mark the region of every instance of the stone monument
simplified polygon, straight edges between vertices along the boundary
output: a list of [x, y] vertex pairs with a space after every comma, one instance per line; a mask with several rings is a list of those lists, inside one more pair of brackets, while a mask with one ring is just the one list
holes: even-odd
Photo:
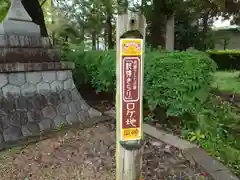
[[11, 6], [5, 19], [0, 26], [0, 144], [10, 141], [18, 140], [20, 138], [40, 134], [40, 132], [53, 129], [64, 124], [71, 124], [87, 120], [96, 116], [101, 116], [101, 113], [90, 107], [83, 99], [80, 95], [73, 81], [72, 74], [72, 70], [75, 65], [71, 62], [60, 62], [60, 57], [58, 52], [53, 48], [49, 39], [40, 35], [40, 27], [34, 23], [22, 5], [21, 0], [11, 0]]

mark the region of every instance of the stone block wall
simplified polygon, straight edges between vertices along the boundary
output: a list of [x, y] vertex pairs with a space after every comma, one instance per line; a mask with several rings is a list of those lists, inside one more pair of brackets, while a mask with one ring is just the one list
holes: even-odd
[[85, 121], [96, 116], [101, 116], [101, 113], [90, 107], [82, 98], [77, 90], [73, 81], [71, 70], [57, 70], [59, 71], [20, 72], [0, 73], [0, 143], [16, 140], [20, 138], [39, 134], [40, 132], [56, 128], [64, 124], [71, 124], [78, 122]]

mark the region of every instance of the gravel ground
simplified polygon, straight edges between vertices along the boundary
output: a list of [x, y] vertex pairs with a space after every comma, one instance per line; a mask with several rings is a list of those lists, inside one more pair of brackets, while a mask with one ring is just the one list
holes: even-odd
[[[105, 122], [84, 130], [80, 130], [76, 127], [63, 132], [59, 132], [53, 137], [22, 148], [15, 148], [4, 151], [0, 153], [0, 179], [3, 180], [111, 180], [115, 179], [115, 124], [112, 122]], [[190, 167], [179, 151], [148, 136], [145, 136], [145, 146], [143, 158], [143, 173], [144, 179], [151, 180], [173, 179], [184, 180], [193, 179], [200, 180], [209, 178], [202, 176], [203, 172], [199, 171], [195, 168]]]

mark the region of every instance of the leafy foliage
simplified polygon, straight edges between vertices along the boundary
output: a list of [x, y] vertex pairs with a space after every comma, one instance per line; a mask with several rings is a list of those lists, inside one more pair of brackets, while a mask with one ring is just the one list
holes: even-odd
[[7, 14], [8, 10], [10, 6], [10, 1], [8, 0], [0, 0], [0, 13], [1, 11], [0, 16], [0, 24], [2, 22]]
[[[216, 64], [204, 53], [195, 51], [191, 52], [170, 52], [148, 51], [145, 58], [144, 89], [144, 97], [150, 109], [153, 110], [158, 106], [165, 107], [167, 110], [167, 114], [173, 116], [182, 115], [185, 113], [196, 113], [206, 99], [210, 90], [210, 86], [212, 79], [211, 73], [215, 71]], [[94, 88], [98, 91], [113, 92], [116, 86], [115, 81], [115, 50], [110, 51], [85, 51], [87, 52], [80, 51], [70, 52], [72, 51], [65, 52], [66, 56], [73, 58], [77, 64], [77, 73], [83, 69], [88, 72], [88, 76], [84, 79], [90, 80]]]
[[210, 85], [212, 80], [211, 72], [214, 72], [215, 68], [215, 65], [209, 57], [203, 53], [195, 51], [190, 52], [164, 52], [160, 53], [156, 51], [151, 52], [146, 55], [145, 66], [145, 72], [146, 70], [144, 81], [144, 93], [148, 102], [150, 108], [153, 109], [158, 105], [165, 107], [167, 110], [167, 114], [173, 116], [182, 115], [185, 113], [196, 113], [202, 103], [204, 102], [208, 95], [210, 89]]
[[229, 166], [236, 175], [240, 175], [240, 134], [239, 136], [240, 128], [240, 120], [239, 115], [236, 109], [231, 106], [230, 104], [223, 101], [219, 98], [215, 96], [210, 95], [198, 113], [197, 118], [192, 121], [188, 120], [183, 123], [182, 130], [182, 136], [197, 143], [202, 147], [209, 152], [209, 154], [216, 157], [225, 164]]

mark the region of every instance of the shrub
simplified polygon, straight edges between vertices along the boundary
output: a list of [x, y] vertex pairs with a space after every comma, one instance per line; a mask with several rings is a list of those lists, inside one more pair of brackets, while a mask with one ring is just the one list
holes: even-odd
[[210, 85], [212, 81], [212, 77], [211, 72], [214, 72], [216, 66], [214, 62], [205, 54], [200, 52], [194, 51], [190, 52], [164, 52], [160, 53], [157, 51], [146, 54], [145, 66], [144, 91], [144, 95], [147, 101], [150, 108], [153, 109], [158, 105], [159, 105], [167, 109], [167, 114], [173, 116], [183, 115], [185, 113], [191, 113], [195, 114], [206, 99], [209, 93], [210, 89]]
[[[185, 113], [196, 113], [206, 99], [210, 90], [210, 85], [212, 81], [212, 72], [214, 72], [216, 68], [216, 64], [204, 53], [196, 51], [180, 52], [169, 52], [149, 51], [146, 52], [144, 68], [145, 69], [144, 78], [144, 98], [148, 106], [152, 110], [159, 106], [163, 107], [167, 109], [167, 114], [173, 116], [182, 115]], [[93, 87], [98, 91], [111, 92], [115, 90], [115, 63], [116, 51], [90, 51], [82, 52], [78, 51], [72, 52], [68, 51], [69, 54], [82, 54], [80, 55], [75, 55], [74, 62], [79, 65], [76, 68], [76, 72], [84, 70], [88, 73], [87, 79], [91, 81]], [[78, 77], [77, 80], [78, 81], [83, 77]]]
[[86, 68], [85, 70], [85, 65], [83, 60], [85, 59], [85, 54], [83, 46], [70, 47], [66, 46], [67, 47], [62, 46], [61, 53], [61, 60], [64, 61], [73, 61], [75, 64], [75, 68], [73, 71], [73, 77], [75, 81], [76, 86], [79, 87], [83, 84], [85, 84], [90, 80]]
[[218, 66], [218, 69], [221, 70], [228, 70], [232, 69], [239, 70], [240, 68], [240, 51], [232, 50], [228, 50], [224, 51], [208, 51], [208, 53], [213, 60], [215, 61]]
[[231, 106], [231, 104], [222, 100], [218, 97], [214, 95], [210, 95], [207, 100], [204, 104], [199, 112], [197, 117], [197, 121], [195, 120], [185, 122], [184, 125], [185, 126], [183, 131], [183, 135], [196, 130], [200, 131], [200, 134], [204, 135], [204, 138], [199, 140], [195, 139], [195, 143], [197, 143], [207, 151], [211, 155], [216, 157], [225, 164], [229, 166], [234, 173], [238, 176], [240, 175], [240, 133], [239, 135], [240, 129], [240, 121], [239, 110], [236, 108]]

